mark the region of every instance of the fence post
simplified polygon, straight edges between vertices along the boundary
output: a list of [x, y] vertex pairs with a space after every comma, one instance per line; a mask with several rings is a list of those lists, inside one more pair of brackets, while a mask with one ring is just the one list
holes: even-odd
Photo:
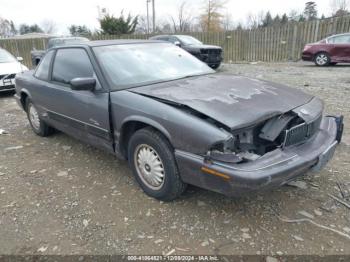
[[297, 34], [298, 28], [297, 24], [295, 24], [293, 30], [292, 47], [291, 53], [289, 55], [289, 60], [293, 60], [294, 62], [295, 58], [296, 46], [297, 38]]

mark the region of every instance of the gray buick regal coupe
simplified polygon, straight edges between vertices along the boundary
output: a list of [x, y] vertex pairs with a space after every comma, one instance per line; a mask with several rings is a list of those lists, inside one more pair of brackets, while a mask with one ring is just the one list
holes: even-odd
[[237, 196], [280, 186], [311, 170], [321, 170], [332, 156], [342, 136], [343, 116], [327, 116], [324, 112], [323, 102], [318, 98], [295, 89], [266, 81], [216, 72], [184, 50], [170, 43], [142, 40], [114, 40], [85, 42], [52, 48], [47, 52], [35, 71], [29, 71], [16, 77], [16, 99], [27, 114], [32, 129], [38, 136], [48, 136], [56, 129], [92, 145], [103, 149], [128, 161], [136, 179], [146, 194], [161, 200], [170, 201], [181, 195], [189, 184], [231, 196]]

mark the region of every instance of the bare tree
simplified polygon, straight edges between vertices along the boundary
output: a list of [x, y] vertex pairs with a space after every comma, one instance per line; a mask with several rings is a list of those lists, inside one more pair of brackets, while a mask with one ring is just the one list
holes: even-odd
[[222, 13], [227, 1], [225, 0], [205, 0], [204, 5], [203, 12], [200, 16], [200, 23], [203, 31], [218, 31], [222, 30], [222, 20], [224, 16]]
[[13, 21], [8, 20], [0, 17], [0, 37], [7, 37], [12, 36], [17, 34], [17, 31], [13, 22]]
[[260, 11], [259, 13], [254, 13], [256, 14], [250, 13], [248, 14], [246, 20], [246, 24], [247, 28], [253, 29], [257, 28], [262, 25], [264, 19], [266, 15], [265, 15], [264, 11]]
[[146, 34], [148, 33], [148, 28], [147, 17], [143, 15], [140, 15], [138, 21], [138, 23], [135, 30], [135, 33]]
[[230, 14], [227, 10], [225, 14], [226, 15], [224, 15], [222, 20], [222, 24], [224, 31], [230, 31], [235, 29], [236, 25], [233, 19], [232, 14]]
[[52, 20], [46, 19], [42, 21], [40, 25], [43, 30], [46, 34], [53, 34], [57, 32], [57, 28], [56, 23]]
[[193, 19], [193, 18], [189, 9], [186, 1], [184, 1], [178, 6], [177, 15], [176, 17], [172, 16], [170, 17], [173, 25], [173, 31], [176, 32], [183, 32], [190, 31], [191, 23]]
[[349, 9], [350, 4], [350, 0], [331, 0], [330, 2], [330, 6], [332, 11], [332, 15], [335, 16], [339, 16], [349, 14], [348, 7]]

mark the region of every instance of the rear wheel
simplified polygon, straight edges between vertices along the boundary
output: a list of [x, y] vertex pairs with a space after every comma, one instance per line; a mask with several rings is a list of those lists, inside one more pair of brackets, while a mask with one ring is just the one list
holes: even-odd
[[33, 131], [38, 135], [44, 137], [50, 135], [53, 131], [53, 129], [40, 119], [39, 113], [38, 113], [37, 109], [33, 103], [28, 97], [26, 100], [26, 111], [28, 119]]
[[128, 160], [134, 175], [137, 181], [145, 193], [150, 196], [165, 201], [170, 201], [176, 198], [182, 194], [186, 188], [186, 184], [182, 182], [179, 173], [171, 145], [163, 135], [157, 131], [151, 128], [146, 128], [137, 131], [130, 139], [128, 149]]
[[316, 65], [319, 66], [328, 66], [330, 63], [330, 58], [328, 54], [323, 52], [321, 53], [319, 53], [316, 55], [314, 60]]

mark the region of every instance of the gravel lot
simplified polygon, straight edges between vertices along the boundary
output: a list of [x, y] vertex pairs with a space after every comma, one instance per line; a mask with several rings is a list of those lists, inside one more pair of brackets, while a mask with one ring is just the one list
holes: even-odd
[[[239, 199], [229, 199], [221, 195], [193, 187], [189, 188], [182, 198], [170, 203], [163, 203], [148, 197], [141, 191], [134, 180], [126, 162], [120, 161], [113, 156], [75, 140], [62, 133], [57, 133], [47, 138], [40, 138], [31, 131], [25, 113], [21, 111], [10, 94], [0, 94], [0, 129], [6, 130], [9, 134], [0, 136], [0, 254], [165, 254], [169, 252], [173, 254], [257, 254], [275, 255], [288, 254], [350, 254], [350, 209], [330, 198], [329, 193], [341, 198], [339, 187], [350, 188], [350, 126], [346, 126], [343, 139], [333, 159], [322, 172], [304, 177], [299, 183], [301, 187], [285, 186], [274, 191]], [[328, 113], [341, 114], [350, 120], [350, 66], [341, 66], [318, 68], [310, 64], [297, 63], [266, 64], [265, 63], [224, 65], [220, 70], [279, 82], [302, 89], [323, 99]], [[280, 218], [297, 219], [306, 218], [318, 224], [306, 221], [294, 224]], [[316, 225], [327, 226], [322, 228]]]

